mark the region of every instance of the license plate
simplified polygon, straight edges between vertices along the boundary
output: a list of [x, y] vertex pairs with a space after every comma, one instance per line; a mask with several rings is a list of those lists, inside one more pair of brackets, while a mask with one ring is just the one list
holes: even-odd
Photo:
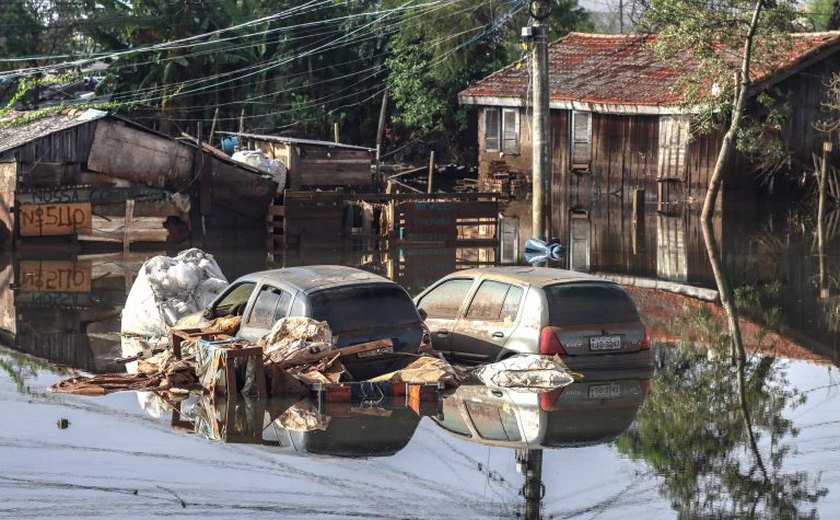
[[373, 357], [389, 353], [393, 353], [393, 346], [386, 346], [388, 347], [383, 347], [368, 351], [358, 353], [357, 356], [360, 358], [364, 358]]
[[591, 351], [604, 351], [619, 350], [621, 347], [621, 336], [600, 336], [598, 337], [592, 337], [589, 339]]
[[606, 399], [619, 397], [621, 394], [621, 385], [614, 383], [612, 384], [606, 384], [590, 385], [588, 396], [591, 399]]

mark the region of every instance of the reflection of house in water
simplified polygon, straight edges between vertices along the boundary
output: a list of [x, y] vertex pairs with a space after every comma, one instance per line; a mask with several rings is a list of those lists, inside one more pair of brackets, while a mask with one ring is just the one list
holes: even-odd
[[113, 361], [119, 354], [120, 313], [138, 264], [134, 266], [108, 262], [107, 257], [96, 260], [18, 260], [3, 269], [2, 290], [5, 309], [0, 326], [6, 336], [4, 340], [8, 346], [20, 351], [43, 358], [51, 362], [93, 372], [123, 371], [123, 367]]

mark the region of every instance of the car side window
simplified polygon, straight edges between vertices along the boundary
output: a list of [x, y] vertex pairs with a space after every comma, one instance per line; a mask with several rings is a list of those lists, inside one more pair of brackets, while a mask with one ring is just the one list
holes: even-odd
[[277, 320], [288, 315], [289, 304], [291, 303], [291, 294], [278, 288], [268, 286], [264, 286], [259, 292], [246, 322], [247, 326], [257, 328], [270, 329]]
[[473, 283], [473, 279], [465, 278], [458, 278], [445, 281], [436, 287], [422, 298], [418, 303], [418, 308], [426, 312], [427, 316], [433, 318], [455, 319], [462, 304]]
[[234, 287], [217, 303], [213, 309], [213, 313], [215, 317], [219, 317], [229, 315], [241, 315], [244, 311], [246, 305], [256, 285], [254, 282], [244, 282]]
[[[509, 293], [514, 287], [509, 284], [490, 280], [487, 280], [482, 282], [471, 302], [466, 314], [466, 319], [479, 320], [499, 320], [508, 317], [515, 317], [518, 306], [518, 299], [513, 303], [515, 295], [511, 297], [510, 303], [507, 298]], [[518, 291], [521, 298], [521, 288], [514, 288]]]
[[524, 292], [522, 288], [518, 286], [511, 286], [504, 300], [500, 316], [500, 319], [505, 320], [509, 319], [514, 320], [517, 316], [521, 300]]

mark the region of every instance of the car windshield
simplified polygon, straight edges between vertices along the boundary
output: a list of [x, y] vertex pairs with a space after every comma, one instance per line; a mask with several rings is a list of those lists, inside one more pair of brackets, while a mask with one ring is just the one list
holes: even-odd
[[368, 328], [379, 328], [419, 321], [419, 317], [412, 301], [406, 292], [397, 286], [383, 284], [380, 285], [343, 287], [318, 291], [310, 296], [311, 308], [311, 316], [318, 320], [327, 321], [333, 333]]
[[549, 319], [551, 325], [567, 325], [639, 321], [639, 317], [634, 304], [625, 291], [618, 286], [606, 284], [562, 284], [545, 287], [545, 291], [549, 308]]

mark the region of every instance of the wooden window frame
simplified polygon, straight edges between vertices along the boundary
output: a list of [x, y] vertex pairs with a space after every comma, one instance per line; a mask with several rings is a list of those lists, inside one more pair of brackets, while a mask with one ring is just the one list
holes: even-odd
[[[521, 133], [520, 110], [517, 108], [503, 107], [484, 107], [484, 152], [499, 152], [509, 155], [516, 155], [520, 154], [521, 146]], [[506, 124], [512, 117], [515, 136], [511, 139], [506, 138], [505, 131]], [[490, 126], [488, 122], [490, 112], [496, 115], [496, 125], [495, 132], [491, 132]]]

